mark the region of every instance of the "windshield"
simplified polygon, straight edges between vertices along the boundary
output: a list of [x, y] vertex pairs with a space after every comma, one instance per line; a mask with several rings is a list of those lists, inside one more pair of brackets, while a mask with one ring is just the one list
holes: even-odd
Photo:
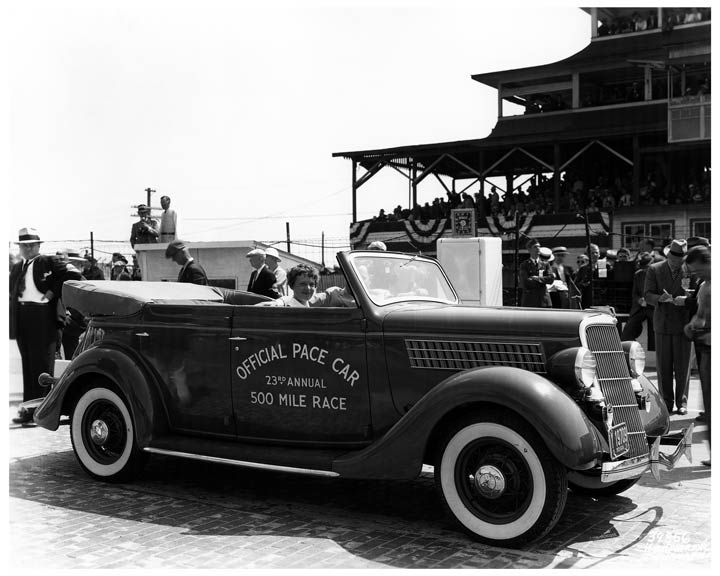
[[380, 306], [391, 303], [405, 301], [431, 301], [451, 304], [455, 304], [459, 301], [436, 261], [416, 256], [384, 253], [379, 252], [373, 255], [363, 254], [351, 255], [349, 261], [360, 280], [366, 293], [375, 304]]

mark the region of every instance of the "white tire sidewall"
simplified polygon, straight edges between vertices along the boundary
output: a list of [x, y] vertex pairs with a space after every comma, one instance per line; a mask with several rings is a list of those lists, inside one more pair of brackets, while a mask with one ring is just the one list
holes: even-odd
[[[71, 424], [71, 431], [75, 451], [82, 464], [93, 474], [103, 477], [109, 477], [121, 472], [128, 462], [132, 454], [134, 437], [134, 430], [129, 412], [121, 398], [111, 390], [104, 388], [93, 388], [82, 395], [74, 409]], [[113, 403], [121, 413], [125, 422], [126, 442], [120, 458], [111, 464], [107, 465], [97, 462], [90, 454], [85, 446], [84, 437], [82, 426], [83, 416], [89, 406], [97, 400], [105, 400]]]
[[[497, 423], [488, 422], [473, 424], [459, 430], [448, 442], [443, 452], [440, 469], [442, 491], [449, 507], [457, 519], [470, 531], [482, 537], [493, 540], [506, 540], [520, 536], [532, 528], [541, 515], [546, 501], [547, 488], [544, 471], [537, 453], [525, 438], [512, 429]], [[483, 521], [467, 509], [458, 492], [455, 482], [455, 468], [459, 454], [470, 442], [483, 438], [495, 438], [503, 440], [518, 450], [523, 457], [531, 473], [533, 482], [533, 493], [530, 504], [521, 517], [507, 524], [499, 524]]]

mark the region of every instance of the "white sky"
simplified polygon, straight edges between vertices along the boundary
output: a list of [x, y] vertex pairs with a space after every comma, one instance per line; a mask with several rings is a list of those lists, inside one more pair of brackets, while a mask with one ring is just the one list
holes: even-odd
[[[35, 225], [46, 240], [86, 239], [92, 230], [96, 240], [127, 240], [134, 219], [132, 206], [145, 201], [145, 187], [157, 189], [152, 205], [159, 206], [159, 195], [168, 194], [181, 218], [181, 236], [188, 240], [268, 240], [285, 238], [285, 221], [290, 221], [292, 239], [347, 237], [351, 214], [351, 162], [330, 156], [333, 152], [486, 137], [497, 120], [496, 91], [469, 79], [471, 74], [552, 62], [576, 53], [590, 41], [589, 16], [574, 6], [434, 0], [366, 2], [301, 1], [73, 1], [11, 2], [4, 37], [10, 52], [7, 94], [10, 107], [7, 240], [16, 241], [18, 227]], [[393, 171], [377, 176], [359, 190], [359, 219], [407, 202], [407, 181]], [[443, 193], [428, 180], [418, 188], [423, 202]]]

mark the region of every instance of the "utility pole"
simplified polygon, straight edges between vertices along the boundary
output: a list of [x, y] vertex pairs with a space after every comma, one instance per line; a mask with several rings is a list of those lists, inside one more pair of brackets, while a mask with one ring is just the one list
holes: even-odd
[[325, 267], [324, 253], [325, 247], [325, 236], [324, 231], [322, 231], [321, 236], [321, 263], [323, 270]]
[[287, 252], [291, 254], [290, 241], [290, 226], [289, 222], [286, 222], [286, 240]]
[[91, 230], [90, 232], [90, 250], [91, 256], [94, 260], [94, 234]]
[[149, 187], [144, 190], [147, 194], [147, 204], [148, 208], [150, 208], [152, 204], [151, 203], [151, 195], [155, 193], [157, 191]]

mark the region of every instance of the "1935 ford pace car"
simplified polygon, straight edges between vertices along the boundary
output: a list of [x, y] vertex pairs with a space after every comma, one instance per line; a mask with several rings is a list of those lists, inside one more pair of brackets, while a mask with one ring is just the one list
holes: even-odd
[[[562, 515], [568, 488], [600, 496], [617, 494], [634, 485], [646, 470], [670, 469], [690, 447], [693, 427], [669, 436], [669, 414], [653, 383], [643, 375], [644, 353], [638, 342], [620, 342], [614, 317], [600, 311], [463, 307], [436, 259], [388, 252], [355, 251], [337, 254], [348, 284], [340, 306], [297, 308], [256, 306], [264, 296], [189, 284], [140, 282], [65, 282], [63, 302], [89, 317], [89, 327], [70, 365], [58, 379], [44, 374], [40, 380], [52, 387], [33, 417], [38, 425], [56, 431], [62, 414], [70, 416], [70, 433], [77, 460], [89, 475], [103, 481], [127, 481], [140, 472], [147, 455], [153, 453], [279, 470], [354, 478], [417, 478], [424, 464], [433, 465], [436, 483], [448, 510], [465, 530], [483, 542], [516, 547], [545, 535]], [[671, 455], [660, 453], [659, 444], [676, 444]]]

